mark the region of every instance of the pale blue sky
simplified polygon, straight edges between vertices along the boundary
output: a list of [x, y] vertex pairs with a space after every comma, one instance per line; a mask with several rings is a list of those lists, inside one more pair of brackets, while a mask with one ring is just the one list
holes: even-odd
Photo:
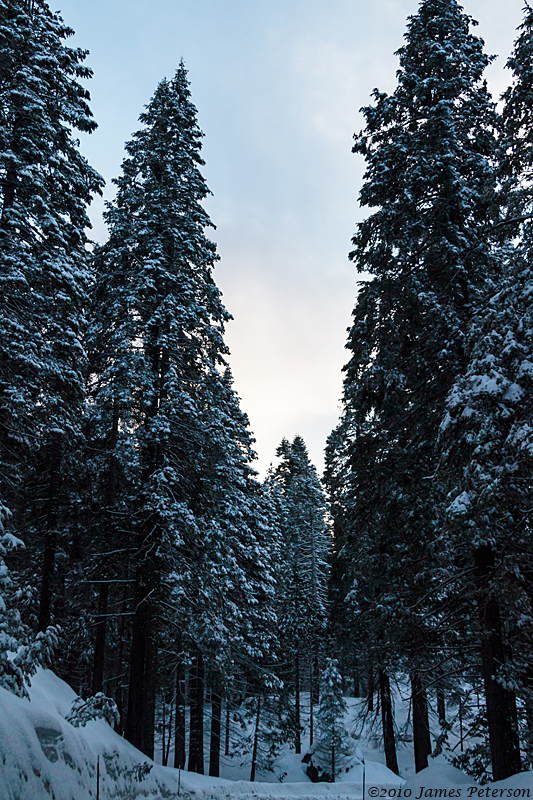
[[[351, 154], [352, 135], [362, 123], [358, 108], [368, 103], [371, 90], [393, 91], [397, 61], [393, 54], [402, 44], [407, 15], [417, 11], [417, 0], [90, 0], [57, 0], [64, 19], [76, 32], [75, 43], [91, 51], [87, 62], [96, 73], [89, 85], [98, 132], [82, 139], [82, 151], [107, 180], [106, 197], [112, 196], [111, 179], [119, 173], [124, 143], [138, 127], [137, 118], [162, 76], [171, 77], [183, 56], [204, 134], [204, 174], [214, 195], [206, 204], [217, 229], [213, 234], [221, 256], [215, 276], [234, 319], [227, 332], [235, 383], [257, 439], [258, 467], [263, 474], [282, 436], [302, 434], [320, 471], [325, 438], [337, 421], [346, 333], [355, 299], [357, 275], [347, 256], [356, 221], [361, 217], [357, 202], [362, 170], [360, 158]], [[508, 80], [503, 68], [521, 18], [523, 0], [464, 0], [464, 9], [481, 23], [476, 32], [484, 38], [489, 52], [501, 55], [488, 72], [490, 87], [498, 96]], [[92, 208], [95, 238], [105, 239], [100, 202]]]

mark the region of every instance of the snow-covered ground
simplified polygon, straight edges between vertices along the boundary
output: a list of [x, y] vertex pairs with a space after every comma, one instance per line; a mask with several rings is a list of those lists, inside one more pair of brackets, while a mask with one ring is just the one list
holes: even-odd
[[[304, 773], [301, 757], [288, 750], [280, 756], [275, 772], [259, 773], [257, 782], [253, 783], [240, 779], [248, 774], [249, 766], [238, 761], [222, 760], [222, 778], [213, 778], [175, 770], [152, 762], [117, 734], [102, 720], [93, 720], [83, 727], [73, 727], [66, 719], [76, 695], [66, 684], [50, 671], [40, 670], [32, 680], [29, 700], [17, 697], [0, 688], [0, 800], [101, 800], [147, 798], [201, 798], [207, 800], [220, 800], [231, 797], [293, 799], [303, 800], [320, 797], [361, 799], [363, 795], [363, 766], [356, 765], [335, 784], [312, 784]], [[368, 720], [362, 729], [355, 724], [361, 702], [349, 698], [349, 716], [354, 733], [360, 733], [359, 746], [365, 757], [366, 797], [401, 797], [410, 789], [412, 800], [439, 795], [422, 793], [430, 789], [453, 789], [460, 794], [448, 795], [467, 799], [481, 797], [533, 797], [533, 773], [526, 773], [490, 786], [503, 788], [500, 795], [485, 795], [486, 787], [479, 787], [468, 777], [441, 761], [415, 776], [412, 761], [412, 748], [407, 741], [399, 750], [400, 778], [387, 769]], [[283, 783], [276, 777], [286, 772]], [[400, 706], [398, 724], [402, 724]]]

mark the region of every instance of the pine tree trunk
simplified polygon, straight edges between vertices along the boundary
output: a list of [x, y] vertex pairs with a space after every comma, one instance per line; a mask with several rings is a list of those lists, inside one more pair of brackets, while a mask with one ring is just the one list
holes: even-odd
[[439, 721], [441, 725], [445, 724], [446, 720], [446, 709], [444, 689], [442, 685], [438, 683], [437, 690], [437, 713]]
[[211, 725], [210, 748], [209, 776], [219, 777], [220, 771], [220, 756], [221, 734], [222, 699], [217, 689], [213, 689], [211, 700], [212, 706]]
[[416, 773], [420, 771], [428, 766], [428, 757], [432, 754], [431, 741], [429, 727], [429, 722], [427, 698], [427, 694], [420, 677], [420, 673], [416, 672], [411, 675], [413, 726], [413, 733], [415, 768]]
[[331, 753], [331, 782], [335, 784], [335, 772], [336, 768], [335, 757], [335, 746], [336, 745], [332, 744]]
[[[109, 585], [106, 581], [111, 575], [111, 570], [104, 568], [102, 577], [103, 581], [100, 585], [99, 591], [97, 615], [95, 621], [96, 630], [93, 665], [93, 693], [102, 692], [103, 686], [107, 627], [108, 617]], [[106, 530], [106, 540], [111, 551], [114, 537], [114, 527], [111, 521], [111, 513], [116, 501], [118, 469], [116, 450], [118, 440], [119, 418], [118, 404], [115, 399], [113, 406], [111, 429], [109, 441], [109, 464], [106, 489], [106, 504], [107, 512], [105, 520]]]
[[225, 755], [229, 757], [230, 743], [230, 699], [229, 694], [226, 700], [225, 738]]
[[315, 653], [311, 652], [309, 662], [309, 673], [310, 671], [309, 679], [310, 693], [309, 691], [310, 701], [310, 714], [309, 718], [310, 740], [310, 746], [312, 746], [314, 741], [314, 673], [313, 666], [314, 654]]
[[389, 677], [384, 670], [379, 669], [379, 684], [383, 735], [386, 765], [391, 771], [398, 775], [399, 773], [396, 752], [393, 713], [392, 702]]
[[357, 666], [354, 670], [353, 675], [354, 689], [353, 694], [354, 698], [361, 698], [360, 681], [360, 675]]
[[154, 756], [155, 734], [155, 720], [157, 685], [157, 655], [154, 610], [152, 606], [151, 615], [151, 624], [149, 636], [147, 637], [146, 658], [143, 706], [143, 746], [142, 751], [152, 759]]
[[255, 781], [256, 768], [258, 750], [259, 734], [259, 730], [261, 707], [261, 698], [259, 695], [257, 702], [256, 720], [254, 736], [254, 741], [253, 748], [251, 769], [250, 778], [250, 783]]
[[49, 471], [48, 492], [43, 511], [42, 524], [45, 530], [45, 539], [43, 555], [43, 562], [38, 623], [38, 631], [44, 631], [50, 623], [53, 593], [53, 583], [58, 540], [58, 498], [62, 452], [62, 443], [59, 436], [55, 436], [50, 443], [50, 454], [47, 460], [47, 466]]
[[55, 569], [55, 563], [58, 533], [56, 528], [46, 530], [43, 557], [43, 564], [41, 584], [38, 623], [38, 631], [45, 631], [50, 624], [53, 593], [53, 580]]
[[95, 626], [96, 632], [94, 650], [92, 687], [93, 695], [103, 691], [103, 686], [106, 636], [109, 589], [109, 584], [105, 581], [99, 585], [99, 591], [97, 615], [95, 619]]
[[502, 627], [499, 605], [492, 593], [490, 584], [494, 566], [494, 553], [488, 545], [477, 549], [474, 554], [478, 583], [478, 604], [481, 632], [481, 649], [490, 747], [493, 777], [495, 781], [502, 780], [521, 771], [521, 763], [517, 724], [516, 698], [514, 693], [503, 686], [497, 679], [498, 674], [505, 661]]
[[185, 737], [186, 731], [185, 704], [185, 677], [183, 663], [180, 658], [177, 664], [176, 669], [176, 689], [175, 712], [175, 736], [174, 759], [174, 768], [185, 769], [186, 757]]
[[297, 650], [295, 661], [295, 741], [295, 754], [301, 754], [301, 728], [300, 705], [300, 657], [299, 650]]
[[123, 677], [122, 677], [126, 668], [125, 664], [126, 634], [126, 617], [128, 606], [128, 584], [124, 585], [119, 624], [118, 672], [120, 679], [115, 694], [115, 700], [117, 704], [120, 715], [120, 719], [116, 730], [122, 735], [125, 730], [125, 695]]
[[153, 717], [155, 709], [155, 656], [153, 639], [154, 635], [154, 617], [153, 606], [143, 587], [139, 587], [133, 621], [130, 662], [130, 673], [128, 699], [128, 708], [125, 729], [125, 738], [149, 757], [153, 756], [154, 740], [154, 730]]
[[374, 693], [375, 689], [374, 680], [374, 670], [371, 666], [368, 673], [367, 697], [368, 705], [368, 711], [373, 713], [374, 707]]
[[316, 706], [320, 703], [320, 646], [319, 642], [316, 642], [314, 647], [313, 656], [313, 680], [311, 686], [311, 690], [313, 694], [313, 705]]
[[190, 727], [188, 771], [204, 774], [203, 728], [204, 684], [204, 668], [202, 655], [198, 653], [193, 662], [190, 680]]

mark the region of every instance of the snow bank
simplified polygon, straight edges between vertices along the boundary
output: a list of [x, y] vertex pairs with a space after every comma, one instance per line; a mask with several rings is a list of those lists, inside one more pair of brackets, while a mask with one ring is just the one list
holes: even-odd
[[[317, 797], [327, 797], [336, 800], [362, 797], [362, 766], [357, 767], [335, 784], [311, 784], [303, 773], [301, 783], [253, 783], [212, 778], [156, 765], [116, 733], [102, 720], [93, 720], [83, 727], [73, 727], [66, 719], [76, 695], [69, 686], [49, 670], [38, 670], [29, 689], [30, 699], [20, 698], [0, 687], [0, 800], [89, 800], [96, 797], [98, 782], [100, 800], [147, 798], [174, 798], [180, 796], [187, 798], [199, 797], [208, 800], [234, 797], [312, 800]], [[373, 762], [366, 765], [366, 785], [388, 789], [398, 788], [404, 782], [381, 764]]]
[[[514, 795], [514, 790], [521, 789], [529, 789], [530, 793], [529, 797], [533, 798], [533, 771], [528, 771], [513, 776], [504, 780], [492, 783], [489, 787], [497, 789], [513, 790], [513, 797]], [[508, 792], [504, 792], [500, 797], [509, 797]], [[520, 795], [524, 797], [528, 795]]]
[[[431, 797], [461, 798], [461, 800], [478, 800], [478, 798], [501, 798], [528, 797], [533, 798], [533, 771], [518, 774], [504, 780], [481, 786], [462, 772], [448, 764], [436, 763], [418, 773], [407, 781], [402, 788], [402, 794], [405, 798], [408, 790], [412, 793], [406, 796], [414, 800], [424, 800]], [[435, 790], [455, 791], [453, 794], [436, 794]], [[525, 792], [522, 790], [529, 790], [529, 794]]]
[[[4, 689], [0, 689], [0, 800], [89, 800], [97, 795], [97, 763], [100, 762], [100, 799], [150, 797], [157, 798], [174, 797], [177, 792], [177, 772], [154, 766], [138, 751], [119, 736], [102, 720], [91, 721], [84, 727], [76, 728], [64, 720], [76, 696], [70, 687], [49, 671], [40, 670], [32, 680], [29, 700], [17, 697]], [[151, 766], [150, 771], [144, 778], [142, 774], [143, 763]]]
[[[180, 796], [190, 800], [224, 800], [228, 798], [256, 798], [260, 800], [314, 800], [319, 797], [334, 800], [362, 800], [363, 768], [360, 764], [344, 774], [336, 784], [312, 784], [302, 772], [299, 782], [279, 783], [236, 781], [208, 777], [157, 766], [116, 733], [102, 720], [93, 720], [84, 727], [74, 727], [65, 720], [77, 695], [51, 671], [39, 670], [29, 691], [30, 700], [18, 697], [0, 688], [0, 800], [90, 800], [97, 797], [97, 763], [100, 769], [99, 790], [101, 800], [153, 798], [158, 800]], [[371, 761], [366, 753], [366, 797], [405, 797], [406, 790], [411, 789], [411, 800], [424, 799], [428, 789], [448, 789], [461, 790], [453, 796], [468, 799], [488, 796], [468, 793], [469, 788], [485, 790], [458, 770], [445, 763], [436, 763], [404, 782], [383, 764]], [[489, 786], [506, 790], [498, 797], [514, 797], [515, 790], [530, 789], [533, 800], [533, 773], [528, 772]], [[281, 766], [300, 758], [291, 753]], [[293, 770], [289, 770], [290, 778], [298, 774], [296, 761]]]
[[[402, 793], [405, 797], [406, 790], [411, 790], [411, 798], [415, 800], [420, 796], [420, 791], [426, 789], [461, 789], [465, 790], [469, 788], [478, 786], [475, 781], [461, 771], [447, 763], [434, 763], [410, 778], [403, 786]], [[460, 796], [467, 797], [467, 791], [462, 791]]]

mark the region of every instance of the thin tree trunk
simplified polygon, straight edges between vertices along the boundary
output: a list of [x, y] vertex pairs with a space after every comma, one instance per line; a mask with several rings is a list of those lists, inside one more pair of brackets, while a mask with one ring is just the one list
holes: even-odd
[[[119, 682], [116, 689], [115, 698], [120, 715], [120, 719], [116, 730], [122, 735], [125, 729], [125, 722], [126, 712], [125, 706], [124, 677], [125, 663], [124, 653], [126, 642], [126, 616], [128, 605], [127, 588], [128, 584], [124, 585], [119, 624], [119, 638], [118, 661], [118, 668]], [[129, 568], [127, 574], [129, 576]]]
[[109, 585], [107, 582], [102, 582], [99, 586], [99, 592], [97, 614], [95, 621], [96, 632], [94, 650], [92, 692], [96, 694], [103, 691], [103, 686], [105, 655], [105, 648], [106, 638]]
[[50, 454], [47, 465], [49, 470], [48, 495], [44, 504], [43, 523], [45, 530], [45, 538], [43, 556], [43, 561], [38, 622], [38, 631], [44, 631], [50, 623], [53, 593], [53, 583], [58, 540], [58, 500], [60, 472], [62, 457], [62, 443], [59, 436], [55, 436], [50, 443]]
[[164, 698], [162, 701], [162, 766], [166, 766], [165, 753], [166, 755], [166, 742], [167, 738], [166, 723], [166, 704]]
[[147, 639], [145, 675], [143, 705], [143, 746], [142, 751], [152, 759], [154, 756], [155, 734], [155, 718], [157, 686], [157, 656], [155, 626], [153, 607], [151, 613], [151, 625], [149, 635]]
[[258, 748], [259, 734], [259, 730], [261, 707], [261, 698], [259, 695], [257, 702], [256, 720], [254, 736], [254, 741], [253, 748], [251, 769], [250, 778], [250, 783], [255, 781]]
[[521, 763], [517, 723], [516, 698], [514, 693], [506, 688], [498, 679], [498, 674], [505, 663], [505, 656], [499, 604], [493, 594], [490, 585], [494, 567], [494, 553], [488, 545], [477, 549], [474, 554], [478, 583], [478, 604], [481, 632], [481, 647], [489, 738], [493, 777], [495, 781], [502, 780], [521, 771]]
[[202, 655], [198, 653], [194, 660], [193, 666], [190, 679], [190, 723], [189, 754], [188, 771], [204, 774], [203, 729], [204, 684], [204, 668]]
[[301, 728], [300, 705], [300, 659], [299, 650], [297, 650], [295, 660], [295, 728], [296, 726], [295, 735], [295, 754], [301, 754]]
[[310, 714], [309, 718], [310, 738], [310, 746], [312, 746], [314, 741], [314, 672], [313, 667], [314, 653], [311, 653], [309, 663], [310, 678], [309, 682], [310, 688]]
[[167, 706], [163, 700], [163, 730], [162, 763], [163, 766], [167, 766], [169, 758], [172, 737], [173, 721], [173, 706], [172, 699], [168, 706], [168, 729], [167, 727], [165, 711]]
[[368, 675], [367, 697], [368, 705], [368, 711], [373, 713], [374, 709], [374, 693], [375, 689], [374, 680], [374, 668], [370, 667]]
[[380, 669], [379, 674], [380, 701], [381, 707], [383, 736], [386, 761], [386, 766], [398, 776], [399, 772], [396, 753], [393, 712], [389, 677], [384, 670]]
[[353, 676], [354, 688], [353, 694], [354, 698], [361, 698], [360, 683], [360, 676], [358, 668], [354, 668]]
[[[106, 582], [100, 583], [97, 615], [95, 622], [96, 631], [93, 666], [93, 694], [103, 691], [107, 625], [108, 619], [109, 584]], [[118, 471], [118, 465], [116, 451], [118, 439], [119, 419], [118, 403], [114, 400], [110, 435], [109, 440], [109, 464], [106, 489], [106, 501], [107, 512], [105, 521], [107, 538], [107, 542], [110, 546], [114, 539], [114, 525], [112, 521], [112, 511], [116, 502]], [[110, 569], [104, 567], [102, 578], [106, 581], [111, 575]]]
[[55, 527], [46, 531], [43, 558], [43, 567], [40, 594], [38, 625], [39, 631], [45, 631], [50, 624], [53, 593], [52, 587], [55, 568], [55, 562], [57, 547], [57, 541], [58, 535], [57, 530]]
[[441, 684], [437, 684], [437, 713], [440, 725], [444, 725], [446, 722], [446, 708], [445, 699], [444, 688]]
[[210, 748], [209, 776], [219, 777], [220, 771], [220, 756], [221, 734], [222, 699], [217, 689], [213, 689], [211, 697], [212, 708], [211, 723]]
[[176, 671], [176, 690], [175, 713], [175, 737], [174, 756], [174, 768], [185, 769], [186, 758], [185, 737], [186, 728], [185, 711], [185, 694], [184, 689], [185, 677], [183, 663], [181, 659], [177, 662]]
[[225, 731], [225, 755], [229, 757], [230, 743], [230, 699], [228, 694], [226, 701], [226, 708]]
[[336, 767], [335, 760], [335, 746], [336, 745], [332, 744], [331, 753], [331, 782], [335, 783], [335, 771]]
[[154, 736], [153, 715], [155, 708], [155, 682], [153, 673], [155, 669], [155, 657], [153, 641], [154, 631], [153, 607], [150, 597], [139, 596], [145, 594], [145, 590], [141, 586], [138, 594], [138, 600], [133, 618], [133, 624], [130, 663], [130, 674], [128, 698], [128, 708], [125, 729], [125, 738], [149, 757], [153, 756]]
[[412, 702], [413, 720], [413, 733], [415, 768], [416, 773], [420, 771], [428, 766], [428, 757], [432, 754], [431, 741], [429, 727], [429, 721], [427, 699], [427, 694], [418, 672], [414, 672], [411, 677]]

